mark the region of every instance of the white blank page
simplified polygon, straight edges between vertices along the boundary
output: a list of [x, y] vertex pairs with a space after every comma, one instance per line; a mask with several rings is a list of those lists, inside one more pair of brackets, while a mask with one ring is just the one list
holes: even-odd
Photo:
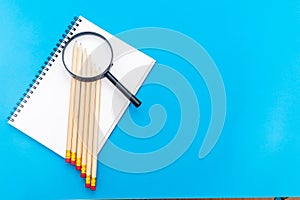
[[[21, 113], [16, 113], [18, 117], [12, 117], [13, 121], [7, 122], [10, 124], [63, 157], [65, 157], [67, 133], [69, 104], [70, 82], [71, 78], [64, 68], [62, 63], [61, 52], [57, 57], [48, 71], [43, 70], [46, 74], [40, 82], [36, 89], [32, 89], [34, 92], [30, 97], [21, 109]], [[118, 79], [134, 94], [135, 94], [140, 87], [156, 61], [127, 44], [80, 16], [81, 22], [78, 22], [79, 25], [73, 33], [76, 34], [80, 32], [91, 31], [97, 32], [107, 38], [112, 45], [114, 54], [114, 64], [110, 72]], [[99, 127], [100, 127], [98, 145], [100, 151], [106, 141], [128, 106], [129, 102], [106, 78], [102, 79], [101, 94], [100, 116]], [[135, 77], [131, 79], [123, 79], [127, 75]]]

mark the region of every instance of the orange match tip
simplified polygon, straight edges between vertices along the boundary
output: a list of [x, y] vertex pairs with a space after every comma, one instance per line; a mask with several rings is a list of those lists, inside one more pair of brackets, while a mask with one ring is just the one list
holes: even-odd
[[71, 161], [71, 165], [75, 165], [75, 161]]
[[68, 163], [70, 163], [72, 161], [68, 158], [67, 158], [64, 160]]
[[86, 173], [81, 173], [80, 177], [82, 178], [86, 178]]
[[93, 191], [97, 190], [96, 189], [96, 186], [92, 186], [89, 188]]
[[76, 166], [76, 170], [80, 171], [81, 170], [81, 166]]
[[86, 188], [90, 188], [90, 183], [86, 183], [85, 186]]

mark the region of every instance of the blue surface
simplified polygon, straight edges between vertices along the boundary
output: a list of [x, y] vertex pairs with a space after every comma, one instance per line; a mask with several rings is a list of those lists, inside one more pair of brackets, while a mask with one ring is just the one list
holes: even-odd
[[[0, 56], [0, 90], [2, 95], [0, 99], [0, 149], [2, 153], [0, 169], [0, 187], [1, 195], [7, 198], [39, 198], [60, 199], [64, 198], [147, 197], [228, 197], [299, 196], [300, 142], [299, 126], [300, 118], [300, 64], [300, 2], [296, 0], [284, 1], [195, 1], [167, 2], [154, 0], [145, 2], [138, 1], [130, 2], [71, 1], [8, 1], [0, 0]], [[59, 157], [28, 137], [7, 124], [6, 117], [52, 49], [71, 19], [74, 15], [82, 15], [113, 34], [139, 27], [162, 27], [176, 30], [191, 37], [205, 48], [218, 67], [226, 89], [227, 105], [226, 121], [220, 138], [213, 150], [203, 159], [199, 159], [198, 153], [208, 126], [211, 112], [209, 94], [201, 76], [196, 75], [190, 63], [168, 52], [148, 49], [143, 51], [156, 59], [158, 63], [167, 65], [179, 72], [189, 81], [195, 91], [201, 110], [201, 119], [198, 132], [191, 145], [183, 155], [171, 165], [159, 170], [147, 173], [125, 173], [99, 163], [98, 189], [95, 193], [84, 188], [84, 181], [79, 179], [79, 174]], [[164, 128], [154, 137], [143, 139], [133, 138], [117, 127], [110, 138], [112, 142], [129, 151], [138, 152], [147, 152], [163, 147], [174, 136], [180, 120], [178, 101], [168, 89], [157, 85], [144, 85], [137, 95], [144, 101], [141, 113], [137, 113], [133, 107], [129, 109], [134, 121], [141, 126], [149, 124], [148, 109], [152, 104], [162, 104], [168, 116]]]

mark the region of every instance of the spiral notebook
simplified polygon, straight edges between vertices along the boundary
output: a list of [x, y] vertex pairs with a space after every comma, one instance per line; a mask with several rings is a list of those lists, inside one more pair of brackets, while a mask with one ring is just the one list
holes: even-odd
[[[155, 60], [122, 41], [81, 16], [72, 21], [59, 43], [52, 53], [45, 65], [37, 76], [34, 83], [27, 89], [27, 93], [17, 105], [9, 118], [8, 123], [42, 144], [59, 155], [65, 157], [68, 120], [70, 82], [71, 78], [63, 66], [62, 61], [62, 50], [67, 42], [73, 36], [81, 32], [95, 32], [100, 34], [107, 38], [111, 42], [114, 53], [114, 64], [110, 71], [134, 94], [138, 91], [154, 64]], [[98, 151], [99, 152], [130, 103], [106, 78], [101, 79], [102, 84], [100, 112], [99, 130]]]

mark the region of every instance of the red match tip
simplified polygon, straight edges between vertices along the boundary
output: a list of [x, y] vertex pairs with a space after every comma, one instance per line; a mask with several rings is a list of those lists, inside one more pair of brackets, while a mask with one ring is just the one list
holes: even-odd
[[92, 186], [89, 188], [93, 191], [97, 190], [96, 189], [96, 186]]
[[86, 188], [90, 188], [90, 184], [88, 183], [86, 183], [85, 186]]
[[86, 174], [85, 173], [81, 173], [80, 177], [82, 178], [86, 178]]
[[68, 163], [72, 162], [71, 161], [71, 160], [67, 158], [64, 160]]
[[75, 161], [71, 161], [71, 165], [75, 165]]
[[76, 170], [80, 170], [79, 171], [81, 170], [81, 166], [76, 166]]

